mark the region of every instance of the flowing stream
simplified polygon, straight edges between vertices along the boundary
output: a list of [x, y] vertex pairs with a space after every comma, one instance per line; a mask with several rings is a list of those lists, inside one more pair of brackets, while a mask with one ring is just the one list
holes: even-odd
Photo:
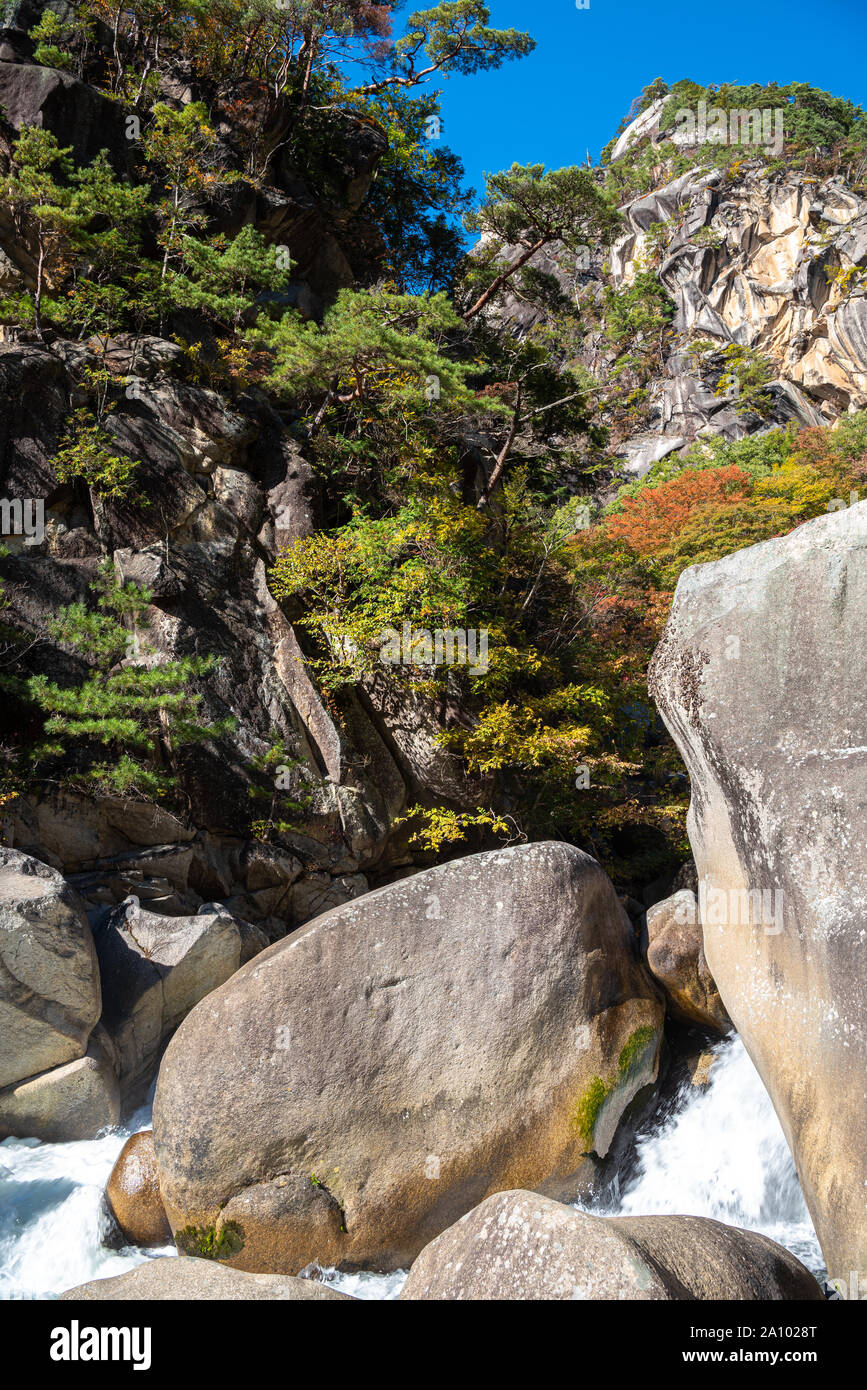
[[[639, 1139], [637, 1171], [622, 1191], [599, 1214], [679, 1213], [713, 1217], [728, 1224], [760, 1230], [795, 1253], [817, 1276], [825, 1274], [822, 1259], [781, 1129], [766, 1092], [739, 1039], [719, 1044], [707, 1087], [684, 1087], [672, 1116]], [[84, 1281], [120, 1274], [155, 1256], [174, 1254], [174, 1250], [107, 1249], [101, 1242], [108, 1223], [102, 1208], [102, 1190], [127, 1136], [149, 1126], [150, 1110], [144, 1107], [122, 1128], [91, 1142], [48, 1144], [10, 1138], [0, 1145], [0, 1299], [50, 1298]], [[401, 1289], [405, 1275], [341, 1274], [328, 1270], [319, 1275], [339, 1290], [367, 1299], [394, 1299]]]
[[707, 1087], [684, 1086], [674, 1113], [662, 1127], [652, 1129], [639, 1138], [637, 1172], [615, 1202], [604, 1209], [605, 1215], [681, 1214], [709, 1217], [734, 1226], [760, 1231], [793, 1252], [818, 1277], [826, 1277], [823, 1259], [797, 1178], [794, 1163], [769, 1096], [739, 1037], [712, 1048], [715, 1057]]

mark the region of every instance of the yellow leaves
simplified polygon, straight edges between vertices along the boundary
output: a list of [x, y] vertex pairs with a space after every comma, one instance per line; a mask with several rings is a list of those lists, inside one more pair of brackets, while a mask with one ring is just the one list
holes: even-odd
[[579, 754], [584, 756], [598, 744], [598, 737], [589, 723], [559, 722], [559, 716], [566, 712], [569, 703], [559, 691], [552, 696], [526, 701], [520, 705], [506, 699], [484, 709], [471, 730], [450, 731], [441, 736], [442, 744], [461, 751], [471, 772], [483, 775], [507, 767], [571, 769]]
[[435, 853], [439, 852], [445, 845], [463, 841], [471, 829], [485, 829], [510, 841], [523, 837], [518, 835], [514, 820], [489, 809], [472, 812], [461, 812], [445, 807], [427, 808], [416, 805], [394, 823], [398, 826], [413, 820], [421, 821], [419, 828], [410, 838], [409, 843]]

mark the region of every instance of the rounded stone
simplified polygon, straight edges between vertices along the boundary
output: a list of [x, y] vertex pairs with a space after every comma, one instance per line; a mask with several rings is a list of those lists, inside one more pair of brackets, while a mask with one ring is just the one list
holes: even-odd
[[172, 1243], [172, 1231], [161, 1200], [152, 1131], [144, 1131], [133, 1135], [126, 1142], [108, 1180], [106, 1191], [107, 1202], [124, 1236], [130, 1244], [146, 1247], [158, 1247]]

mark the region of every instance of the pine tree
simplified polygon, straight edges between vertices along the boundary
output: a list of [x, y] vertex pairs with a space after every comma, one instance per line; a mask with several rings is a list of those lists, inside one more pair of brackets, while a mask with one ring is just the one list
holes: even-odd
[[82, 601], [63, 607], [48, 628], [52, 639], [87, 662], [90, 671], [79, 684], [60, 685], [42, 674], [16, 683], [16, 693], [25, 696], [45, 717], [45, 740], [33, 753], [35, 767], [74, 755], [77, 771], [69, 775], [72, 782], [90, 789], [147, 799], [164, 797], [177, 786], [177, 754], [184, 747], [218, 738], [235, 727], [232, 718], [208, 725], [200, 721], [201, 694], [193, 687], [215, 669], [214, 657], [189, 657], [162, 661], [147, 640], [146, 610], [152, 595], [134, 584], [121, 585], [111, 562], [105, 560], [91, 589], [99, 596], [96, 611]]
[[[86, 332], [98, 329], [108, 334], [123, 316], [130, 281], [141, 273], [141, 237], [151, 192], [146, 185], [132, 186], [114, 176], [105, 150], [86, 169], [74, 169], [71, 147], [62, 148], [53, 133], [38, 127], [26, 127], [14, 143], [12, 168], [0, 180], [0, 200], [10, 206], [17, 234], [25, 245], [34, 247], [36, 271], [33, 287], [21, 298], [3, 300], [0, 309], [4, 315], [31, 320], [39, 337], [43, 341], [45, 315], [65, 326], [75, 326]], [[65, 296], [51, 295], [68, 283], [71, 287]]]
[[446, 295], [414, 296], [381, 286], [369, 291], [342, 290], [320, 326], [289, 313], [269, 331], [269, 341], [277, 359], [269, 382], [275, 389], [291, 391], [295, 396], [320, 399], [310, 431], [316, 434], [328, 410], [335, 402], [360, 404], [378, 391], [386, 391], [392, 401], [420, 410], [441, 400], [448, 405], [480, 408], [482, 404], [466, 383], [474, 368], [445, 356], [445, 337], [460, 327], [460, 320]]
[[[60, 272], [67, 261], [69, 236], [79, 228], [73, 203], [71, 147], [61, 148], [53, 134], [41, 128], [29, 127], [22, 131], [13, 147], [13, 164], [9, 172], [0, 179], [0, 201], [9, 205], [17, 234], [26, 245], [29, 239], [35, 250], [35, 285], [28, 293], [35, 329], [40, 340], [44, 339], [42, 309], [47, 277]], [[4, 312], [8, 312], [8, 304], [3, 303]]]
[[512, 169], [486, 177], [486, 194], [478, 209], [465, 217], [466, 228], [493, 239], [495, 247], [516, 246], [519, 254], [509, 261], [482, 257], [476, 264], [485, 271], [486, 285], [463, 314], [466, 321], [475, 317], [532, 257], [556, 241], [571, 249], [609, 245], [619, 227], [620, 216], [600, 187], [592, 170], [575, 166], [546, 172], [543, 164], [523, 166], [514, 163]]
[[290, 277], [291, 267], [280, 267], [277, 248], [268, 246], [260, 233], [250, 226], [245, 226], [232, 241], [219, 237], [206, 242], [186, 235], [181, 244], [182, 268], [170, 276], [171, 295], [178, 305], [203, 312], [216, 326], [228, 328], [234, 338], [245, 319], [254, 321], [267, 301], [262, 299], [260, 292], [266, 290], [278, 292], [285, 289]]

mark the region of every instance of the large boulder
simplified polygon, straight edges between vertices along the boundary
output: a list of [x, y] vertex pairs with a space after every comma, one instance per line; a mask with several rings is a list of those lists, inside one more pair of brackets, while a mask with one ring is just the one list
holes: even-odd
[[154, 1138], [164, 1202], [174, 1230], [214, 1230], [232, 1206], [237, 1267], [293, 1273], [309, 1262], [390, 1269], [406, 1263], [431, 1239], [486, 1195], [519, 1183], [565, 1196], [589, 1185], [627, 1107], [655, 1077], [663, 1009], [636, 957], [631, 927], [604, 872], [595, 860], [566, 844], [545, 843], [472, 856], [402, 880], [328, 912], [258, 956], [189, 1015], [170, 1044], [161, 1065], [154, 1108]]
[[793, 1152], [804, 1192], [831, 1275], [867, 1268], [867, 1113], [864, 1102], [867, 1025], [865, 942], [867, 911], [864, 847], [867, 842], [867, 504], [861, 503], [803, 525], [790, 534], [685, 572], [678, 583], [673, 611], [650, 671], [650, 690], [687, 763], [693, 792], [688, 827], [699, 875], [699, 903], [707, 961], [723, 1002], [767, 1086]]
[[759, 1233], [737, 1229], [701, 1217], [671, 1216], [608, 1218], [592, 1216], [531, 1192], [515, 1191], [495, 1194], [428, 1245], [413, 1264], [400, 1298], [413, 1301], [445, 1300], [821, 1300], [823, 1295], [814, 1277], [792, 1254]]
[[0, 1088], [83, 1057], [92, 1031], [100, 1016], [101, 998], [99, 970], [90, 929], [79, 899], [57, 870], [14, 849], [0, 848]]
[[124, 1238], [131, 1244], [144, 1247], [160, 1247], [171, 1243], [172, 1234], [160, 1196], [158, 1175], [151, 1131], [143, 1131], [130, 1136], [119, 1155], [106, 1186], [106, 1201]]
[[705, 959], [695, 894], [690, 889], [682, 889], [648, 909], [646, 916], [647, 958], [648, 968], [665, 992], [671, 1016], [684, 1023], [697, 1025], [710, 1031], [724, 1033], [730, 1030], [731, 1024]]
[[2, 61], [0, 65], [0, 100], [6, 120], [18, 131], [34, 126], [50, 130], [60, 141], [61, 145], [72, 147], [76, 164], [89, 164], [101, 150], [108, 150], [119, 169], [131, 166], [133, 145], [126, 133], [126, 117], [123, 107], [94, 88], [78, 80], [68, 73], [50, 67], [19, 64]]
[[108, 919], [94, 930], [105, 997], [103, 1021], [119, 1053], [121, 1089], [126, 1100], [136, 1101], [151, 1082], [163, 1045], [194, 1006], [210, 992], [226, 981], [241, 965], [241, 936], [236, 919], [223, 909], [190, 916], [164, 916], [144, 910], [133, 896], [108, 915]]
[[61, 1294], [61, 1301], [259, 1301], [272, 1300], [295, 1301], [354, 1301], [349, 1296], [313, 1280], [239, 1272], [207, 1259], [184, 1257], [152, 1259], [123, 1275], [92, 1281]]
[[16, 1083], [0, 1091], [0, 1137], [37, 1138], [45, 1142], [67, 1142], [93, 1139], [102, 1131], [118, 1124], [120, 1116], [120, 1093], [111, 1051], [101, 1048], [94, 1033], [85, 1056]]

